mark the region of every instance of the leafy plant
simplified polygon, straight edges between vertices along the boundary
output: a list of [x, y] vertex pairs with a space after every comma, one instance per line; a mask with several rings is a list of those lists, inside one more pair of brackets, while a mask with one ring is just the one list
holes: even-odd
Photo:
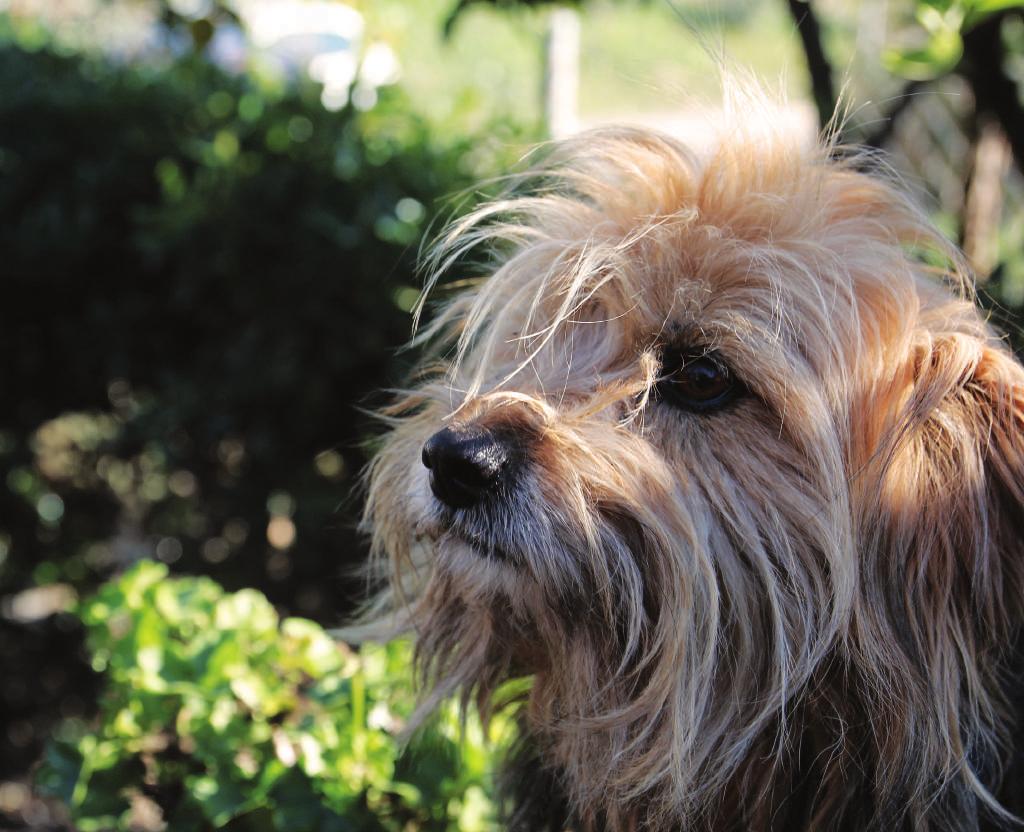
[[[410, 648], [406, 642], [364, 647], [357, 653], [332, 639], [316, 623], [298, 618], [279, 619], [272, 605], [254, 589], [227, 594], [209, 578], [169, 578], [165, 565], [144, 560], [82, 605], [78, 613], [87, 630], [94, 667], [105, 675], [106, 685], [96, 723], [64, 722], [36, 774], [39, 791], [66, 801], [80, 832], [135, 829], [145, 815], [162, 819], [170, 830], [248, 829], [311, 832], [334, 830], [462, 830], [476, 832], [494, 828], [494, 806], [489, 797], [493, 756], [479, 723], [469, 720], [463, 729], [454, 703], [405, 751], [397, 737], [414, 704], [409, 678]], [[507, 736], [511, 724], [499, 718], [490, 726], [497, 736]]]
[[964, 52], [963, 35], [971, 29], [994, 14], [1019, 7], [1020, 3], [1013, 0], [917, 0], [913, 5], [915, 20], [919, 25], [917, 45], [906, 48], [892, 47], [883, 54], [883, 64], [892, 73], [913, 80], [933, 80], [954, 69], [960, 61]]
[[[42, 31], [24, 34], [0, 13], [0, 244], [8, 303], [0, 304], [0, 384], [10, 405], [0, 413], [0, 601], [59, 582], [63, 598], [91, 593], [105, 578], [142, 557], [160, 559], [182, 573], [208, 573], [227, 588], [256, 587], [283, 611], [323, 621], [338, 619], [363, 589], [349, 575], [366, 554], [356, 527], [359, 500], [347, 498], [366, 456], [374, 391], [401, 383], [412, 353], [396, 354], [408, 336], [419, 283], [415, 266], [418, 245], [453, 207], [446, 198], [504, 169], [519, 154], [526, 131], [505, 122], [471, 134], [457, 125], [428, 126], [398, 89], [383, 89], [374, 108], [329, 112], [313, 84], [285, 85], [257, 74], [229, 75], [191, 52], [167, 63], [126, 63], [75, 53], [46, 41]], [[0, 779], [16, 776], [36, 757], [54, 714], [88, 707], [77, 637], [49, 622], [28, 627], [1, 619], [0, 646], [10, 672], [0, 691]]]

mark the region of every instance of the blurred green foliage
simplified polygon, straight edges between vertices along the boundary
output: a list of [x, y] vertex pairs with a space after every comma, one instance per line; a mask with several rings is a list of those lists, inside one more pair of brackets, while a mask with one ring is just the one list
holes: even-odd
[[918, 44], [911, 47], [892, 47], [884, 52], [882, 58], [884, 66], [895, 75], [914, 80], [932, 80], [954, 69], [962, 58], [964, 51], [963, 35], [972, 28], [996, 13], [1021, 7], [1019, 0], [916, 0], [912, 5], [914, 17], [919, 26], [917, 34]]
[[[331, 639], [317, 624], [303, 618], [280, 619], [265, 597], [252, 589], [229, 594], [208, 578], [169, 578], [164, 564], [144, 561], [104, 587], [77, 611], [86, 627], [93, 664], [106, 680], [98, 718], [88, 725], [78, 720], [63, 724], [35, 778], [41, 791], [65, 801], [80, 832], [134, 829], [161, 821], [176, 832], [219, 829], [312, 832], [375, 830], [460, 830], [474, 832], [495, 828], [495, 809], [488, 796], [492, 783], [492, 753], [479, 722], [470, 719], [463, 729], [453, 703], [404, 751], [396, 737], [413, 707], [408, 643], [364, 647], [357, 654]], [[510, 739], [512, 724], [498, 716], [490, 726], [492, 735]]]
[[[395, 351], [409, 336], [418, 246], [436, 217], [459, 207], [452, 197], [517, 157], [530, 134], [503, 122], [489, 125], [483, 134], [431, 132], [398, 90], [383, 90], [373, 110], [325, 110], [317, 87], [224, 72], [193, 54], [162, 66], [126, 64], [51, 48], [37, 29], [19, 30], [0, 14], [0, 247], [4, 252], [4, 301], [0, 306], [0, 386], [9, 405], [0, 411], [0, 606], [27, 589], [60, 582], [79, 594], [140, 557], [155, 557], [182, 571], [208, 573], [230, 588], [256, 587], [289, 612], [336, 624], [366, 588], [352, 573], [365, 557], [353, 494], [374, 427], [361, 408], [373, 407], [372, 392], [403, 381], [408, 359]], [[65, 698], [80, 687], [72, 647], [40, 649], [23, 625], [0, 621], [0, 653], [23, 672], [0, 682], [0, 711], [15, 729], [0, 731], [0, 772], [22, 769], [58, 708], [85, 709], [89, 703]]]

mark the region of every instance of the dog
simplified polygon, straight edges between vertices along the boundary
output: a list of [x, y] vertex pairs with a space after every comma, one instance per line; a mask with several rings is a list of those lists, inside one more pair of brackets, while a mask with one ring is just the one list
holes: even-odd
[[478, 278], [441, 308], [416, 341], [431, 346], [415, 382], [386, 410], [389, 430], [368, 470], [366, 519], [375, 559], [390, 581], [373, 612], [413, 635], [425, 692], [420, 715], [455, 693], [486, 716], [516, 707], [522, 735], [504, 773], [508, 829], [602, 831], [978, 830], [1012, 828], [1024, 804], [1021, 631], [1024, 590], [1024, 371], [978, 309], [965, 259], [872, 155], [746, 128], [740, 116], [703, 157], [657, 131], [603, 128], [559, 142], [504, 195], [451, 225], [430, 255], [429, 285], [475, 258]]

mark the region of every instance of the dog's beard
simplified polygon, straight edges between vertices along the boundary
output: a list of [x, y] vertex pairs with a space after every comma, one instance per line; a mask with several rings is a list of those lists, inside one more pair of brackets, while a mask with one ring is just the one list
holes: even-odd
[[[813, 468], [810, 459], [834, 460], [837, 448], [816, 436], [814, 448], [794, 449], [776, 426], [764, 425], [751, 433], [769, 459], [738, 453], [728, 466], [684, 443], [668, 461], [650, 435], [676, 423], [663, 413], [647, 431], [627, 431], [611, 421], [565, 431], [551, 425], [533, 463], [516, 483], [480, 505], [452, 510], [431, 497], [425, 476], [398, 447], [416, 448], [439, 421], [420, 417], [408, 440], [395, 438], [378, 463], [377, 480], [400, 490], [394, 494], [373, 493], [388, 512], [377, 512], [378, 539], [414, 563], [423, 583], [408, 590], [421, 670], [431, 692], [425, 710], [456, 691], [488, 712], [501, 705], [501, 684], [518, 676], [533, 676], [526, 706], [529, 728], [545, 749], [545, 759], [564, 781], [580, 818], [614, 825], [614, 814], [638, 813], [651, 822], [682, 823], [709, 811], [755, 748], [769, 758], [760, 765], [769, 770], [785, 744], [785, 710], [833, 642], [849, 593], [842, 504], [843, 483], [828, 479], [829, 465]], [[781, 495], [776, 455], [788, 459], [793, 469]]]

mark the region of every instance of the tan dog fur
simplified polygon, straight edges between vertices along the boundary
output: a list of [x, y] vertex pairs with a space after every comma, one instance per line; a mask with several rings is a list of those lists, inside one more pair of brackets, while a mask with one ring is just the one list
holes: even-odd
[[[531, 677], [518, 705], [531, 761], [510, 776], [544, 775], [520, 791], [558, 788], [565, 796], [566, 816], [545, 819], [527, 807], [512, 810], [510, 827], [603, 830], [973, 830], [1002, 822], [1013, 785], [1015, 658], [1024, 594], [1024, 372], [976, 308], [963, 259], [889, 176], [863, 172], [865, 157], [733, 127], [707, 159], [654, 132], [626, 129], [591, 132], [559, 144], [510, 194], [451, 226], [433, 255], [432, 282], [475, 249], [485, 251], [484, 277], [443, 307], [420, 340], [438, 345], [420, 380], [387, 413], [393, 427], [370, 469], [366, 523], [393, 587], [376, 605], [414, 633], [427, 691], [423, 711], [456, 692], [488, 713], [506, 704], [500, 686], [510, 678]], [[515, 435], [528, 459], [515, 483], [489, 508], [444, 512], [431, 493], [419, 455], [426, 439], [452, 421], [500, 428]], [[684, 413], [656, 396], [662, 349], [683, 342], [722, 354], [750, 392], [719, 413]]]

